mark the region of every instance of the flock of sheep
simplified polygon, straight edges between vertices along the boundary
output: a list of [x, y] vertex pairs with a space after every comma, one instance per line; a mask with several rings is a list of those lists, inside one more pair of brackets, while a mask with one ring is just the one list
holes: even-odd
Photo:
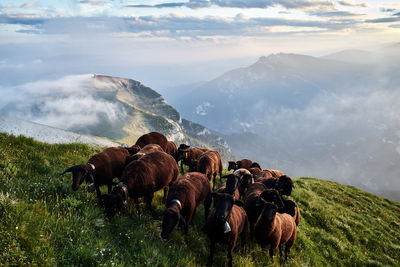
[[[198, 206], [203, 204], [205, 212], [205, 223], [203, 230], [210, 240], [210, 251], [207, 265], [212, 266], [215, 242], [227, 244], [229, 265], [232, 266], [232, 254], [239, 236], [244, 246], [249, 231], [264, 250], [270, 245], [269, 252], [272, 261], [274, 249], [278, 247], [282, 258], [282, 245], [285, 244], [285, 260], [296, 239], [297, 226], [300, 220], [299, 206], [291, 200], [285, 199], [283, 195], [290, 196], [293, 186], [293, 180], [278, 170], [262, 170], [259, 164], [246, 159], [235, 162], [229, 162], [228, 170], [235, 170], [230, 174], [222, 176], [223, 165], [218, 152], [202, 148], [196, 148], [181, 144], [178, 149], [174, 143], [158, 132], [151, 132], [140, 137], [132, 147], [111, 147], [91, 157], [87, 163], [70, 167], [61, 174], [72, 172], [73, 179], [72, 189], [76, 191], [85, 180], [91, 193], [96, 190], [98, 197], [105, 209], [106, 217], [111, 220], [116, 213], [128, 206], [128, 198], [133, 199], [140, 214], [139, 198], [144, 197], [148, 209], [152, 210], [151, 203], [155, 192], [164, 188], [163, 202], [167, 204], [163, 216], [161, 237], [165, 239], [178, 224], [186, 233]], [[178, 178], [179, 173], [178, 164], [180, 160], [182, 174], [184, 165], [188, 165], [190, 171]], [[214, 191], [216, 175], [227, 181]], [[104, 185], [108, 185], [108, 194], [101, 195], [99, 187]], [[116, 176], [121, 180], [117, 184], [112, 181]], [[214, 201], [214, 207], [210, 214], [210, 206]]]

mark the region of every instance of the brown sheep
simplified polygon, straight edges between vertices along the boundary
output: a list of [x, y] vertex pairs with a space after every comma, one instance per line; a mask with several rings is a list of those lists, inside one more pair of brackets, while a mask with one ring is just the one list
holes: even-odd
[[158, 151], [160, 152], [164, 152], [162, 148], [157, 144], [150, 144], [146, 145], [135, 154], [131, 156], [129, 156], [127, 160], [127, 164], [129, 164], [131, 161], [136, 160], [147, 154]]
[[181, 144], [178, 149], [177, 154], [177, 158], [178, 162], [180, 159], [181, 163], [181, 171], [183, 174], [183, 164], [189, 166], [189, 171], [193, 171], [196, 170], [197, 166], [197, 161], [200, 156], [205, 152], [209, 150], [205, 148], [197, 148], [195, 147], [193, 148], [185, 144]]
[[228, 171], [230, 170], [234, 170], [242, 168], [249, 169], [251, 167], [252, 163], [252, 161], [248, 159], [243, 159], [235, 162], [233, 161], [229, 161], [228, 164]]
[[176, 144], [172, 141], [168, 141], [167, 146], [165, 152], [169, 154], [174, 157], [174, 158], [178, 163], [179, 159], [178, 161], [178, 156], [177, 154], [178, 150]]
[[256, 177], [262, 172], [261, 168], [255, 167], [253, 167], [249, 169], [250, 173], [255, 177]]
[[171, 186], [168, 193], [166, 209], [163, 214], [162, 232], [161, 235], [162, 238], [167, 238], [171, 232], [178, 223], [184, 227], [185, 235], [188, 231], [188, 227], [191, 222], [197, 207], [204, 202], [205, 214], [205, 219], [207, 219], [209, 214], [209, 210], [211, 203], [211, 186], [209, 180], [204, 174], [196, 172], [190, 172], [178, 179], [178, 181]]
[[222, 184], [215, 192], [218, 193], [227, 193], [234, 196], [235, 200], [239, 200], [240, 196], [240, 194], [238, 188], [240, 177], [234, 174], [230, 174], [220, 177], [222, 179], [227, 179], [227, 182]]
[[175, 159], [170, 155], [164, 152], [153, 152], [143, 156], [139, 159], [131, 162], [126, 166], [122, 174], [121, 181], [112, 191], [111, 194], [103, 195], [102, 198], [105, 205], [107, 216], [110, 220], [114, 216], [116, 212], [120, 211], [124, 204], [127, 200], [128, 196], [134, 200], [138, 211], [140, 213], [139, 203], [138, 199], [144, 196], [148, 210], [152, 210], [151, 203], [155, 192], [164, 188], [164, 200], [166, 197], [166, 187], [176, 181], [179, 171]]
[[213, 189], [215, 188], [216, 178], [217, 175], [219, 174], [221, 178], [223, 168], [222, 161], [220, 155], [217, 151], [205, 151], [200, 157], [197, 164], [197, 171], [205, 174], [211, 182], [212, 177], [213, 179]]
[[256, 223], [255, 228], [255, 236], [257, 241], [265, 252], [266, 247], [270, 244], [269, 254], [273, 262], [273, 253], [275, 248], [279, 247], [280, 257], [282, 257], [282, 250], [281, 246], [286, 243], [285, 250], [285, 259], [286, 261], [291, 248], [294, 244], [296, 239], [296, 233], [297, 229], [295, 221], [293, 217], [286, 213], [282, 214], [277, 212], [278, 208], [276, 205], [265, 201], [266, 200], [260, 199], [260, 204], [263, 208], [263, 209]]
[[259, 179], [258, 181], [262, 182], [267, 188], [272, 188], [276, 189], [279, 193], [283, 195], [290, 196], [293, 188], [294, 187], [293, 180], [288, 176], [284, 175], [277, 178], [267, 178]]
[[284, 175], [284, 173], [279, 170], [270, 169], [267, 171], [271, 172], [272, 176], [276, 178], [280, 178], [279, 177]]
[[215, 242], [227, 244], [228, 248], [228, 252], [227, 257], [229, 261], [228, 266], [232, 266], [232, 252], [236, 246], [237, 240], [240, 235], [243, 246], [248, 236], [248, 222], [246, 212], [239, 205], [244, 205], [239, 201], [234, 199], [232, 195], [225, 193], [213, 193], [212, 195], [216, 202], [215, 207], [211, 214], [208, 218], [203, 230], [207, 235], [210, 241], [210, 252], [207, 265], [212, 267], [213, 261], [213, 257], [215, 249]]
[[244, 208], [246, 211], [250, 225], [250, 231], [253, 232], [254, 225], [256, 222], [262, 210], [259, 204], [260, 196], [262, 195], [268, 199], [265, 200], [273, 202], [283, 210], [283, 203], [279, 194], [276, 190], [270, 191], [264, 184], [257, 182], [249, 186], [244, 198]]
[[162, 151], [166, 151], [167, 147], [168, 140], [167, 139], [163, 134], [156, 132], [150, 132], [139, 137], [135, 144], [131, 147], [127, 149], [129, 151], [130, 155], [132, 155], [136, 153], [147, 144], [157, 144], [164, 150]]
[[244, 168], [238, 168], [240, 169], [235, 170], [233, 174], [239, 176], [238, 191], [239, 189], [240, 196], [244, 196], [248, 188], [248, 186], [254, 182], [253, 176], [250, 172], [250, 171]]
[[257, 174], [255, 179], [257, 182], [265, 178], [274, 178], [273, 174], [268, 170], [263, 170]]
[[290, 200], [283, 199], [285, 213], [287, 213], [291, 215], [294, 219], [296, 224], [296, 226], [298, 226], [300, 221], [300, 210], [298, 206], [294, 201]]
[[93, 192], [95, 188], [99, 200], [101, 195], [100, 186], [104, 185], [108, 185], [108, 193], [110, 193], [113, 185], [113, 178], [117, 177], [120, 178], [125, 167], [127, 159], [129, 155], [128, 151], [122, 147], [110, 147], [99, 153], [94, 155], [89, 159], [87, 164], [82, 164], [70, 167], [61, 174], [62, 175], [68, 172], [72, 172], [73, 179], [72, 188], [76, 192], [85, 179], [88, 186], [88, 191]]

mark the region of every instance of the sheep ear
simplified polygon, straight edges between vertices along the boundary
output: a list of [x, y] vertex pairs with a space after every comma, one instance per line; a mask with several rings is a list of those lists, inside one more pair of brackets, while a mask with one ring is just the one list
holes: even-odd
[[68, 172], [72, 172], [77, 166], [76, 164], [75, 166], [73, 166], [67, 169], [62, 173], [58, 176], [61, 176]]
[[226, 179], [230, 176], [228, 175], [224, 175], [219, 178], [221, 179]]
[[243, 207], [244, 205], [244, 203], [243, 202], [239, 200], [235, 200], [234, 204], [238, 206]]

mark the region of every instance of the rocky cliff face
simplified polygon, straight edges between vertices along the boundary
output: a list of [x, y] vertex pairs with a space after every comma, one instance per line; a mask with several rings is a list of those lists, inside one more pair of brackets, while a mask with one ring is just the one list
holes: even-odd
[[198, 124], [194, 124], [189, 121], [182, 119], [176, 109], [169, 105], [159, 93], [135, 80], [101, 75], [77, 75], [65, 77], [54, 81], [40, 82], [24, 85], [9, 92], [11, 96], [7, 101], [0, 101], [0, 114], [6, 115], [74, 132], [109, 138], [117, 142], [129, 145], [134, 144], [138, 137], [148, 132], [155, 131], [163, 133], [169, 140], [173, 140], [176, 144], [185, 143], [195, 146], [203, 146], [218, 150], [223, 156], [225, 161], [233, 157], [225, 141], [215, 133]]

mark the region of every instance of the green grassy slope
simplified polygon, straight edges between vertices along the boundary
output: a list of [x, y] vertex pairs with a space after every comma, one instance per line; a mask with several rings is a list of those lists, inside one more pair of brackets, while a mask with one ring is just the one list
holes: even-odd
[[[95, 194], [88, 194], [84, 186], [74, 193], [70, 187], [71, 175], [57, 177], [66, 167], [87, 161], [90, 156], [101, 149], [78, 144], [64, 145], [50, 145], [36, 142], [31, 139], [0, 134], [0, 265], [79, 266], [115, 265], [120, 266], [204, 266], [208, 256], [208, 242], [201, 230], [204, 220], [204, 215], [202, 207], [198, 210], [186, 241], [181, 231], [175, 229], [168, 241], [160, 240], [161, 218], [154, 218], [146, 211], [141, 217], [133, 213], [132, 219], [126, 211], [118, 215], [110, 222], [104, 222], [102, 209], [98, 205]], [[290, 266], [368, 266], [397, 266], [400, 261], [400, 204], [370, 194], [353, 187], [311, 178], [298, 178], [291, 198], [299, 204], [302, 217], [297, 233], [298, 237], [287, 263]], [[271, 263], [269, 258], [254, 241], [248, 240], [247, 245], [247, 253], [237, 250], [233, 260], [235, 266], [264, 266]], [[223, 266], [226, 262], [226, 247], [218, 246], [214, 261], [217, 266]], [[163, 210], [161, 199], [162, 193], [158, 192], [152, 204], [158, 212]], [[278, 260], [276, 251], [273, 266], [285, 265]]]

